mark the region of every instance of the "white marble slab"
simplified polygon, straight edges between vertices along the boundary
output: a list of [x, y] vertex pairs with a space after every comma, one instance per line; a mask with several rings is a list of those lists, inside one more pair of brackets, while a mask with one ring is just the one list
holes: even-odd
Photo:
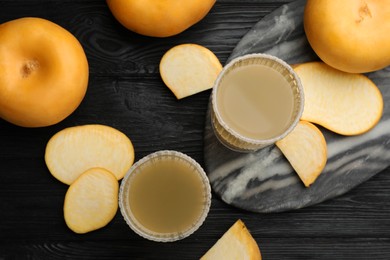
[[[367, 75], [380, 87], [384, 100], [384, 112], [381, 120], [377, 126], [366, 134], [350, 137], [340, 136], [322, 128], [328, 145], [328, 162], [323, 172], [314, 184], [309, 188], [305, 188], [295, 172], [276, 146], [271, 146], [254, 153], [243, 154], [229, 150], [218, 142], [211, 128], [209, 115], [207, 116], [205, 131], [205, 166], [214, 192], [225, 202], [236, 207], [256, 212], [278, 212], [296, 209], [316, 204], [344, 193], [364, 182], [390, 165], [390, 67]], [[283, 6], [261, 20], [246, 34], [233, 51], [228, 60], [249, 53], [266, 53], [274, 55], [284, 60], [290, 64], [295, 64], [319, 59], [310, 47], [306, 39], [303, 28], [303, 11], [306, 0], [299, 0]]]

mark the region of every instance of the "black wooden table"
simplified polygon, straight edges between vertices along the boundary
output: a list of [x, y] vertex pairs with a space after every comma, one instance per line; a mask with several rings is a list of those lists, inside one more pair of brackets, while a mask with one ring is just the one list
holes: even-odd
[[178, 101], [161, 80], [158, 69], [160, 58], [170, 48], [181, 43], [196, 43], [209, 47], [223, 64], [239, 40], [257, 21], [287, 1], [257, 0], [219, 0], [205, 19], [188, 30], [174, 37], [160, 39], [141, 36], [124, 29], [112, 16], [104, 1], [61, 1], [57, 0], [15, 1], [0, 1], [0, 23], [21, 17], [32, 16], [46, 18], [64, 27], [77, 37], [86, 51], [90, 68], [90, 80], [87, 95], [78, 109], [64, 121], [54, 126], [34, 129], [20, 128], [0, 119], [0, 259], [196, 259], [203, 255], [228, 228], [239, 218], [244, 221], [259, 244], [264, 259], [390, 259], [390, 167], [345, 195], [312, 207], [283, 213], [265, 214], [256, 214], [237, 209], [227, 205], [214, 195], [211, 210], [204, 224], [196, 233], [182, 241], [164, 244], [148, 241], [138, 236], [128, 228], [118, 211], [112, 222], [102, 229], [83, 235], [74, 234], [64, 223], [62, 208], [67, 186], [59, 182], [51, 176], [45, 165], [43, 156], [46, 143], [53, 134], [66, 127], [94, 123], [110, 125], [122, 131], [131, 138], [135, 148], [137, 160], [154, 151], [165, 149], [177, 150], [188, 154], [204, 165], [203, 150], [204, 121], [210, 90]]

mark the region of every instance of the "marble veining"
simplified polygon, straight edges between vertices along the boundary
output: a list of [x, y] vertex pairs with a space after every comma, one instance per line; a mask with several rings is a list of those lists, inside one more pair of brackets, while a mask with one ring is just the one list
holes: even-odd
[[[205, 165], [214, 192], [225, 202], [236, 207], [256, 212], [280, 212], [309, 206], [338, 196], [350, 190], [373, 176], [390, 165], [390, 67], [366, 75], [377, 84], [383, 96], [384, 102], [384, 110], [382, 118], [376, 127], [365, 134], [349, 137], [339, 135], [320, 127], [326, 139], [328, 148], [328, 161], [325, 168], [317, 180], [310, 188], [306, 188], [278, 148], [273, 145], [253, 153], [239, 153], [231, 151], [219, 143], [211, 128], [209, 115], [207, 113], [205, 131]], [[283, 6], [261, 20], [243, 37], [231, 54], [228, 61], [236, 57], [251, 53], [266, 53], [274, 55], [284, 60], [290, 64], [319, 60], [306, 40], [303, 28], [303, 11], [306, 0], [299, 0]]]

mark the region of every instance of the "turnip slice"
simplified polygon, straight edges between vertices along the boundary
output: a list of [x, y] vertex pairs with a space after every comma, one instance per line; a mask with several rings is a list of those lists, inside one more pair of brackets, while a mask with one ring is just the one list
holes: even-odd
[[46, 165], [53, 176], [60, 181], [69, 185], [73, 183], [82, 173], [91, 168], [98, 167], [106, 169], [115, 175], [118, 181], [122, 178], [134, 162], [134, 148], [129, 138], [121, 132], [111, 127], [102, 125], [84, 125], [64, 129], [53, 136], [49, 141], [46, 147], [45, 157]]
[[116, 213], [118, 208], [118, 193], [119, 185], [115, 176], [108, 171], [102, 168], [91, 168], [79, 176], [69, 187], [65, 197], [64, 206], [64, 218], [67, 225], [71, 230], [77, 233], [85, 233], [104, 227], [112, 220]]
[[382, 115], [383, 109], [383, 100], [381, 92], [375, 84], [367, 77], [361, 74], [353, 74], [340, 71], [333, 68], [322, 62], [310, 62], [297, 65], [294, 69], [300, 78], [304, 89], [305, 101], [304, 110], [301, 119], [318, 124], [332, 131], [342, 135], [356, 135], [364, 133], [373, 128], [379, 121]]
[[290, 133], [284, 138], [276, 142], [277, 147], [279, 148], [290, 163], [306, 187], [309, 187], [316, 180], [323, 170], [327, 161], [327, 146], [326, 141], [321, 131], [314, 125], [305, 121], [300, 121], [291, 133]]
[[163, 56], [160, 62], [159, 68], [162, 79], [166, 85], [173, 93], [178, 100], [212, 88], [216, 79], [222, 68], [222, 66], [220, 62], [213, 52], [203, 46], [195, 44], [180, 44], [167, 51]]

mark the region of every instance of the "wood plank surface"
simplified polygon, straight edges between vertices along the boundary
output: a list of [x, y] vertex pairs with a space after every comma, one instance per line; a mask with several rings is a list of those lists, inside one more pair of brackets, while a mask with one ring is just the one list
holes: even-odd
[[87, 95], [78, 109], [69, 117], [57, 125], [36, 129], [20, 128], [0, 119], [0, 260], [11, 259], [197, 259], [204, 254], [229, 227], [239, 218], [243, 220], [259, 244], [264, 259], [390, 259], [390, 167], [345, 195], [308, 208], [283, 213], [257, 214], [233, 208], [214, 196], [210, 213], [202, 227], [191, 236], [181, 241], [172, 243], [158, 243], [144, 240], [129, 229], [118, 211], [113, 221], [102, 229], [83, 235], [75, 234], [66, 227], [63, 217], [62, 207], [67, 186], [54, 179], [46, 168], [43, 157], [46, 143], [53, 134], [66, 127], [94, 123], [110, 125], [124, 132], [133, 141], [137, 160], [154, 151], [165, 149], [172, 149], [187, 153], [203, 165], [203, 144], [204, 122], [210, 90], [178, 101], [160, 79], [158, 64], [165, 51], [178, 44], [191, 42], [207, 46], [224, 63], [239, 40], [257, 21], [287, 1], [255, 0], [219, 0], [208, 15], [199, 23], [179, 35], [162, 39], [140, 36], [125, 29], [113, 18], [104, 1], [74, 1], [44, 0], [18, 1], [0, 1], [0, 23], [21, 17], [34, 16], [48, 19], [64, 27], [77, 37], [86, 51], [90, 67], [90, 80]]

